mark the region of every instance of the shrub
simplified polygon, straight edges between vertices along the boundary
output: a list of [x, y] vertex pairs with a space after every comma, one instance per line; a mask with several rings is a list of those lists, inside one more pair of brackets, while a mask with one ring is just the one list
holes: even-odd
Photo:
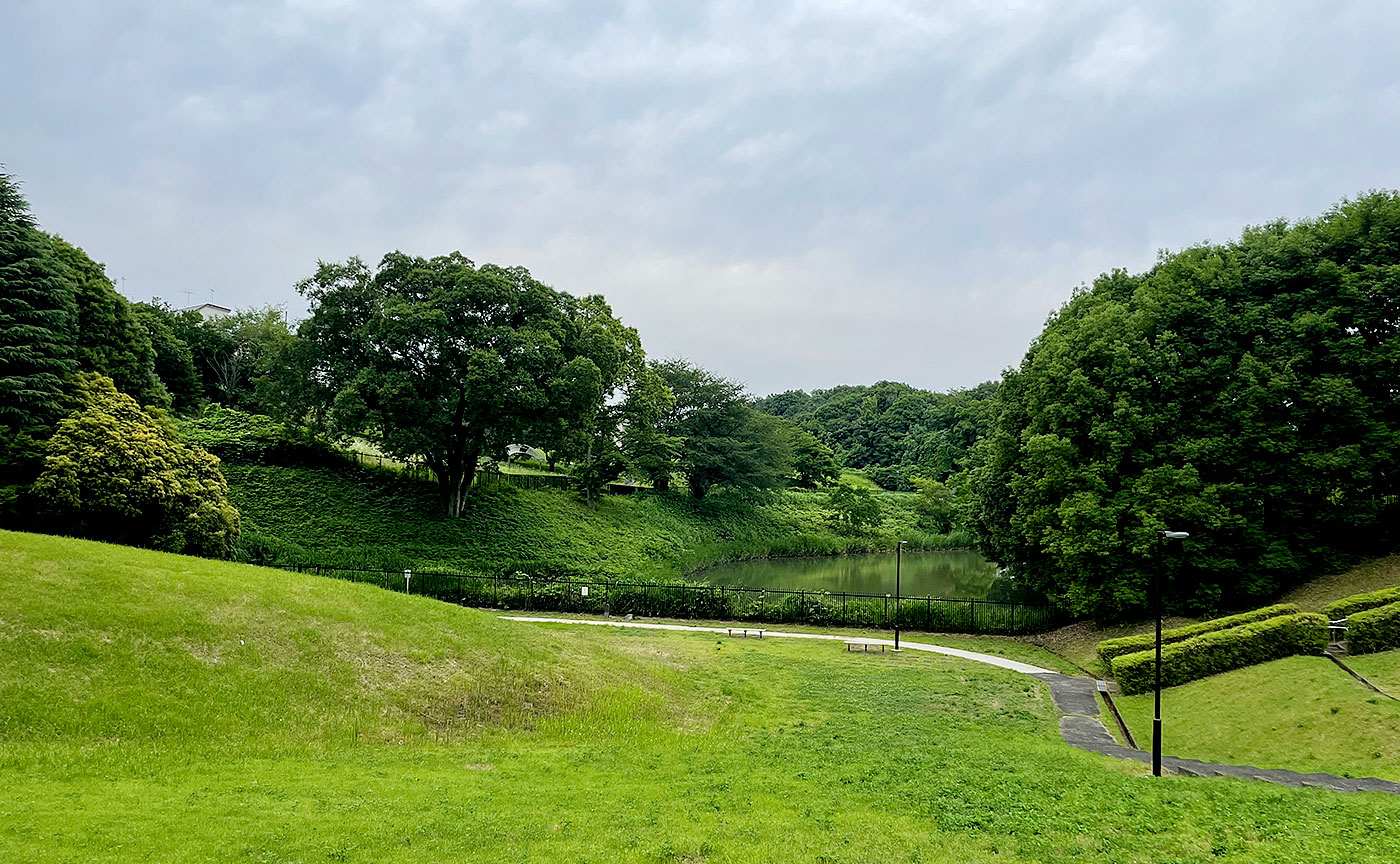
[[[1299, 608], [1293, 604], [1281, 604], [1234, 615], [1162, 631], [1163, 644], [1179, 642], [1204, 634], [1299, 612]], [[1116, 657], [1153, 648], [1155, 644], [1155, 634], [1149, 633], [1100, 641], [1097, 649], [1100, 658], [1109, 663]]]
[[1392, 587], [1354, 595], [1335, 601], [1326, 607], [1326, 614], [1333, 620], [1348, 618], [1355, 613], [1400, 602], [1400, 587]]
[[346, 457], [325, 441], [296, 432], [283, 423], [267, 416], [247, 413], [211, 404], [204, 409], [200, 416], [182, 423], [182, 431], [189, 442], [232, 464], [263, 464], [293, 467], [332, 467], [348, 463]]
[[829, 517], [836, 528], [854, 533], [865, 533], [878, 526], [884, 516], [880, 503], [868, 489], [844, 484], [834, 486], [826, 498]]
[[168, 421], [141, 408], [132, 398], [117, 391], [110, 378], [84, 372], [75, 378], [80, 409], [62, 421], [46, 446], [44, 466], [32, 489], [44, 510], [43, 519], [63, 533], [112, 542], [148, 546], [167, 551], [222, 557], [230, 557], [238, 534], [238, 513], [227, 501], [227, 485], [219, 469], [217, 458], [202, 450], [186, 446]]
[[[1275, 617], [1223, 630], [1206, 633], [1163, 647], [1162, 686], [1175, 686], [1232, 670], [1294, 655], [1322, 653], [1327, 641], [1327, 619], [1319, 613], [1300, 613]], [[1155, 651], [1149, 650], [1119, 656], [1113, 660], [1112, 669], [1125, 694], [1135, 694], [1149, 691], [1153, 688]]]
[[1347, 651], [1352, 654], [1364, 654], [1390, 650], [1400, 648], [1400, 601], [1386, 605], [1372, 608], [1347, 616]]

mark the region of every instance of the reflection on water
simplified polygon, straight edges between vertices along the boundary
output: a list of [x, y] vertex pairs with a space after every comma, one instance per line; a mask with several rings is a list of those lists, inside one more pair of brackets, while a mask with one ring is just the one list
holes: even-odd
[[[809, 590], [872, 594], [894, 593], [895, 589], [895, 554], [884, 553], [812, 558], [786, 558], [753, 560], [717, 565], [695, 574], [691, 578], [711, 584], [787, 590]], [[975, 552], [969, 551], [904, 552], [900, 569], [900, 590], [904, 596], [927, 596], [960, 599], [983, 599], [1006, 592], [1005, 580], [998, 580], [996, 566]]]

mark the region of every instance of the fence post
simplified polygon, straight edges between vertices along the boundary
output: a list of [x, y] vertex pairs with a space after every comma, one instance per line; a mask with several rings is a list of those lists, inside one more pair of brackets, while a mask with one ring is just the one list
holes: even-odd
[[931, 598], [926, 597], [926, 632], [932, 632], [933, 628], [932, 626], [931, 605]]
[[1017, 632], [1016, 627], [1016, 619], [1017, 603], [1013, 600], [1010, 605], [1011, 607], [1011, 631], [1013, 634]]
[[881, 621], [881, 629], [883, 629], [888, 620], [888, 610], [889, 594], [887, 593], [884, 598], [884, 606]]
[[529, 590], [529, 605], [526, 609], [532, 609], [534, 600], [534, 591], [533, 576], [527, 575], [527, 579]]
[[969, 631], [974, 633], [977, 632], [976, 625], [976, 600], [969, 600], [970, 612], [970, 620]]
[[805, 589], [800, 589], [799, 608], [799, 621], [805, 622], [807, 613], [805, 602]]
[[847, 619], [847, 594], [843, 590], [842, 595], [842, 605], [841, 620], [843, 627], [846, 623]]

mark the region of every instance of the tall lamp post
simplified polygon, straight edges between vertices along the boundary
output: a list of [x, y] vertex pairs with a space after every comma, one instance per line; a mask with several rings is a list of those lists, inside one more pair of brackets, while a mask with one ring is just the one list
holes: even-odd
[[1162, 739], [1161, 695], [1162, 649], [1162, 552], [1163, 540], [1184, 540], [1190, 536], [1187, 532], [1171, 531], [1163, 530], [1158, 533], [1156, 544], [1156, 565], [1154, 571], [1154, 601], [1156, 622], [1155, 669], [1155, 707], [1153, 733], [1153, 775], [1161, 777]]
[[894, 650], [899, 651], [900, 595], [900, 581], [901, 559], [902, 547], [906, 545], [906, 541], [898, 541], [896, 549], [896, 610], [894, 634]]

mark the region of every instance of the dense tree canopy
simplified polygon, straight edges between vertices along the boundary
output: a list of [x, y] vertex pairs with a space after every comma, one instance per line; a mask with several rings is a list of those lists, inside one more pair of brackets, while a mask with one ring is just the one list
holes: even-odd
[[[678, 442], [676, 469], [684, 475], [691, 493], [699, 499], [718, 486], [751, 492], [783, 487], [792, 470], [790, 429], [778, 418], [754, 410], [746, 403], [743, 386], [683, 360], [667, 360], [653, 366], [674, 397], [674, 404], [659, 418], [658, 431]], [[657, 489], [668, 488], [670, 467], [652, 476]]]
[[155, 354], [148, 331], [139, 321], [127, 299], [120, 294], [106, 274], [103, 265], [93, 260], [81, 249], [56, 236], [50, 236], [55, 256], [65, 267], [73, 285], [76, 311], [75, 354], [79, 370], [94, 372], [112, 379], [118, 389], [145, 405], [170, 408], [170, 397], [156, 373]]
[[992, 381], [969, 390], [935, 393], [888, 381], [868, 386], [842, 386], [809, 394], [796, 389], [753, 401], [755, 409], [796, 422], [834, 450], [843, 465], [862, 469], [885, 488], [909, 490], [915, 475], [943, 481], [963, 468], [969, 448], [986, 432], [992, 414], [991, 398], [997, 387]]
[[579, 301], [535, 281], [523, 267], [477, 266], [459, 253], [426, 259], [395, 252], [385, 256], [376, 270], [353, 258], [343, 264], [324, 264], [298, 287], [311, 300], [312, 312], [298, 332], [310, 349], [312, 379], [335, 396], [328, 423], [341, 435], [365, 435], [393, 456], [423, 458], [438, 480], [446, 513], [459, 514], [481, 456], [504, 457], [506, 447], [559, 423], [579, 425], [604, 399], [605, 378], [616, 380], [623, 353], [614, 341], [588, 327], [580, 328]]
[[170, 396], [172, 409], [181, 413], [193, 413], [199, 405], [202, 397], [202, 387], [189, 344], [177, 336], [174, 323], [176, 313], [167, 306], [159, 303], [137, 303], [132, 306], [134, 317], [144, 330], [152, 349], [152, 368]]
[[1290, 226], [1281, 222], [1248, 230], [1238, 242], [1163, 255], [1147, 274], [1106, 274], [1062, 308], [999, 390], [999, 416], [963, 486], [983, 550], [1026, 582], [1084, 613], [1119, 616], [1144, 607], [1155, 534], [1165, 527], [1192, 532], [1184, 549], [1168, 557], [1170, 604], [1178, 610], [1202, 610], [1254, 601], [1363, 553], [1394, 546], [1400, 512], [1400, 405], [1396, 369], [1400, 367], [1400, 196], [1377, 194], [1343, 204], [1317, 220]]

